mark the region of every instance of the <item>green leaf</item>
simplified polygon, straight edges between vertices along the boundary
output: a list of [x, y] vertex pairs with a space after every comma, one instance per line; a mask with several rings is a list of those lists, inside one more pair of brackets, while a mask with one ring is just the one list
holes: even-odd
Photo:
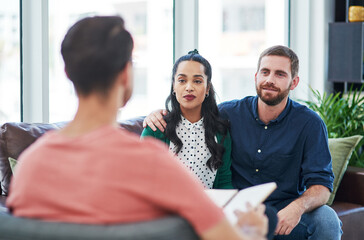
[[[310, 88], [313, 97], [313, 101], [306, 101], [300, 100], [321, 117], [327, 126], [328, 134], [329, 138], [335, 138], [346, 137], [354, 135], [364, 135], [364, 94], [362, 94], [364, 90], [364, 83], [359, 89], [354, 89], [353, 84], [346, 95], [339, 92], [335, 94], [331, 93], [329, 94], [325, 92], [322, 94], [317, 90]], [[355, 166], [359, 166], [364, 167], [364, 139], [358, 145], [351, 158], [349, 164]]]

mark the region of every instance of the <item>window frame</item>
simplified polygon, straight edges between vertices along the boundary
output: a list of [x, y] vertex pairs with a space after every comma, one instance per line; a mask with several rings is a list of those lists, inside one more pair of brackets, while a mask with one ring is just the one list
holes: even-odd
[[21, 8], [21, 64], [22, 68], [21, 73], [22, 84], [21, 101], [21, 118], [23, 122], [34, 122], [49, 123], [49, 60], [48, 19], [48, 0], [34, 0], [30, 1], [26, 0], [21, 0], [20, 8]]
[[[21, 72], [21, 121], [26, 122], [34, 122], [49, 123], [49, 52], [48, 23], [49, 19], [48, 0], [19, 0], [20, 4], [21, 14], [20, 18], [21, 24], [21, 63], [22, 67]], [[184, 54], [190, 50], [198, 47], [198, 0], [173, 0], [173, 60]], [[298, 1], [296, 0], [285, 0], [285, 4], [287, 15], [285, 16], [287, 20], [285, 35], [287, 40], [287, 45], [290, 45], [290, 18], [289, 13], [291, 11], [291, 1]]]

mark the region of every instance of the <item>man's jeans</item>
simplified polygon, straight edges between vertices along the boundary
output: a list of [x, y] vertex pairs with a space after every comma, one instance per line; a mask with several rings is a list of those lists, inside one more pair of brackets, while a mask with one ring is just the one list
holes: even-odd
[[276, 240], [299, 240], [303, 239], [316, 240], [336, 240], [341, 239], [342, 232], [341, 227], [342, 224], [335, 211], [331, 207], [324, 205], [308, 213], [302, 215], [300, 223], [294, 228], [290, 235], [278, 235], [273, 238]]

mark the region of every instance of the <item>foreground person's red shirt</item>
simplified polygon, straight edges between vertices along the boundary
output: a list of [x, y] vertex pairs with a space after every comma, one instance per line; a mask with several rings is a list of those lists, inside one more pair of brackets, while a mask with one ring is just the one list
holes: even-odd
[[15, 176], [12, 180], [7, 205], [12, 210], [14, 215], [56, 221], [84, 223], [120, 223], [140, 221], [154, 219], [170, 214], [178, 214], [188, 220], [198, 233], [205, 231], [217, 224], [224, 216], [221, 209], [215, 206], [203, 192], [203, 188], [187, 169], [174, 159], [166, 147], [155, 140], [147, 139], [140, 141], [138, 137], [124, 130], [117, 129], [110, 126], [106, 126], [85, 135], [74, 138], [68, 138], [56, 132], [47, 133], [21, 155]]

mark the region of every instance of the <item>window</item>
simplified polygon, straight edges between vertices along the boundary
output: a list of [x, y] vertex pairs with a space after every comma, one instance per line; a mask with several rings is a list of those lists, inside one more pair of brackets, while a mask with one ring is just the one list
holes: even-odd
[[[60, 52], [61, 43], [67, 30], [78, 20], [87, 16], [102, 15], [120, 15], [125, 19], [127, 29], [133, 34], [135, 45], [133, 54], [134, 70], [134, 94], [119, 116], [119, 120], [146, 114], [155, 109], [162, 108], [169, 91], [173, 58], [177, 58], [196, 47], [211, 63], [213, 68], [213, 82], [217, 91], [219, 102], [249, 95], [255, 95], [254, 76], [259, 53], [265, 48], [274, 44], [287, 44], [288, 28], [288, 0], [257, 0], [253, 2], [246, 0], [221, 0], [217, 1], [201, 0], [103, 0], [68, 0], [20, 1], [0, 0], [0, 82], [0, 121], [18, 121], [22, 119], [28, 122], [54, 122], [71, 120], [76, 112], [77, 100], [73, 87], [64, 72], [64, 65]], [[22, 48], [23, 60], [20, 64], [19, 11], [20, 6], [22, 10], [22, 35], [24, 40]], [[20, 72], [20, 65], [23, 65], [23, 89], [21, 97]], [[20, 110], [21, 98], [23, 99], [23, 111]]]
[[270, 46], [278, 44], [285, 45], [286, 43], [285, 23], [287, 22], [286, 5], [286, 1], [282, 0], [258, 0], [254, 1], [244, 0], [223, 0], [219, 1], [199, 0], [199, 52], [211, 63], [213, 71], [213, 77], [212, 81], [215, 87], [217, 94], [217, 99], [219, 102], [256, 94], [255, 92], [254, 75], [256, 71], [257, 63], [259, 55], [262, 51]]
[[77, 105], [77, 99], [72, 85], [70, 81], [66, 79], [64, 72], [64, 64], [60, 52], [60, 48], [63, 38], [69, 27], [73, 25], [76, 21], [87, 16], [102, 15], [120, 15], [124, 18], [127, 28], [133, 36], [134, 40], [133, 65], [134, 69], [134, 90], [132, 98], [123, 109], [119, 119], [124, 119], [146, 114], [151, 111], [157, 108], [162, 108], [169, 91], [170, 81], [170, 76], [173, 60], [173, 1], [167, 0], [105, 0], [101, 1], [97, 0], [65, 0], [61, 1], [57, 0], [49, 0], [49, 38], [50, 84], [49, 82], [50, 115], [49, 122], [71, 120], [76, 111]]
[[0, 78], [0, 123], [12, 121], [21, 121], [20, 91], [21, 93], [20, 84], [20, 38], [19, 1], [14, 1], [0, 0]]

